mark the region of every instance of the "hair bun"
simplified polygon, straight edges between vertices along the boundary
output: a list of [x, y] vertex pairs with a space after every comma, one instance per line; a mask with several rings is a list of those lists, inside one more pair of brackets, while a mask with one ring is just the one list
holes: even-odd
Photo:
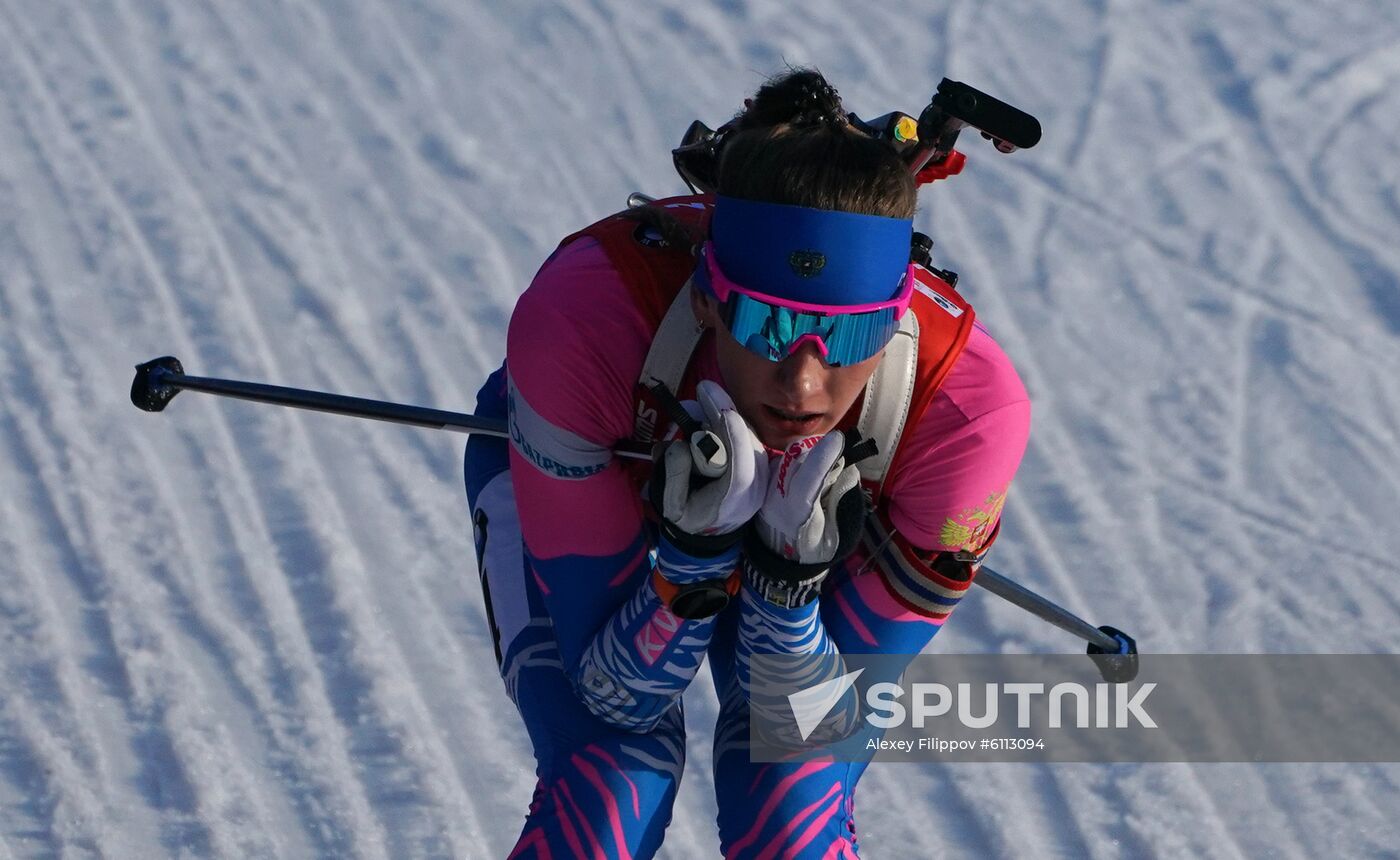
[[786, 73], [770, 78], [745, 105], [745, 110], [734, 118], [715, 172], [715, 193], [743, 199], [907, 219], [913, 216], [917, 202], [917, 187], [907, 166], [892, 146], [871, 136], [856, 133], [835, 88], [814, 68], [790, 68]]
[[745, 110], [739, 117], [742, 127], [750, 128], [789, 124], [801, 127], [825, 126], [838, 128], [849, 125], [838, 91], [817, 70], [799, 68], [781, 76], [770, 79], [751, 100], [746, 100]]
[[798, 92], [798, 99], [802, 109], [794, 119], [794, 125], [826, 125], [837, 127], [847, 125], [847, 120], [842, 111], [839, 94], [835, 88], [819, 74], [814, 74], [800, 81]]

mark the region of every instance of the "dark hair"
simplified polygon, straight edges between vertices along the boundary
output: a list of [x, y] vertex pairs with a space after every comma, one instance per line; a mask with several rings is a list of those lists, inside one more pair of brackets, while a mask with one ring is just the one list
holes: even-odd
[[[724, 144], [717, 176], [716, 193], [741, 199], [900, 218], [912, 218], [917, 204], [917, 185], [907, 166], [887, 143], [871, 138], [850, 125], [836, 89], [816, 69], [794, 68], [768, 80], [732, 121], [735, 130]], [[679, 221], [657, 208], [648, 206], [628, 211], [628, 216], [655, 228], [673, 247], [695, 249], [702, 237], [692, 235]]]
[[793, 69], [768, 81], [734, 121], [739, 130], [725, 144], [717, 176], [717, 193], [744, 199], [899, 218], [913, 217], [917, 201], [917, 186], [909, 170], [889, 145], [866, 135], [849, 124], [838, 93], [816, 69]]

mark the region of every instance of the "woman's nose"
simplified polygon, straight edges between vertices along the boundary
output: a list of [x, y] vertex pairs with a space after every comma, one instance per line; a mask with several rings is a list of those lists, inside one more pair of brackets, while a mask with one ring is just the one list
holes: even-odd
[[796, 400], [821, 391], [826, 367], [821, 351], [815, 343], [809, 341], [805, 343], [778, 364], [778, 380], [783, 389]]

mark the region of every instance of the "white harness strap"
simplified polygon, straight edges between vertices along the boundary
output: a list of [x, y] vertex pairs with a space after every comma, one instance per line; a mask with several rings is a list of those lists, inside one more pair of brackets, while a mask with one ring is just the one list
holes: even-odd
[[856, 427], [861, 437], [873, 439], [877, 445], [877, 453], [857, 463], [863, 481], [875, 484], [877, 498], [886, 478], [906, 423], [912, 400], [917, 372], [919, 327], [915, 313], [906, 312], [902, 318], [899, 330], [891, 340], [877, 369], [866, 387], [863, 408]]
[[[694, 315], [690, 300], [691, 284], [687, 281], [669, 307], [659, 326], [644, 362], [639, 381], [640, 388], [648, 390], [657, 383], [664, 384], [669, 393], [676, 393], [704, 330]], [[657, 426], [658, 417], [654, 408], [639, 402], [635, 419], [634, 434], [637, 439], [650, 442], [661, 428]]]
[[[886, 348], [884, 356], [866, 387], [863, 408], [856, 427], [863, 438], [871, 438], [877, 443], [877, 453], [857, 463], [862, 480], [882, 488], [906, 423], [914, 389], [917, 367], [919, 329], [915, 313], [907, 312], [902, 318], [899, 330]], [[677, 391], [704, 330], [694, 316], [690, 299], [691, 285], [689, 281], [679, 292], [664, 317], [649, 349], [640, 377], [641, 386], [648, 389], [659, 381], [673, 393]]]

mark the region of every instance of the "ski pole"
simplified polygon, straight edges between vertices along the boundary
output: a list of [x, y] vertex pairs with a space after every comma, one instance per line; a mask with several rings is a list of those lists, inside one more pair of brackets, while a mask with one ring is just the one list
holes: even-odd
[[[131, 393], [132, 402], [140, 409], [151, 412], [161, 412], [179, 391], [187, 389], [240, 399], [323, 412], [470, 434], [475, 433], [509, 438], [510, 434], [505, 420], [449, 411], [321, 392], [233, 380], [184, 375], [181, 363], [174, 356], [166, 356], [138, 365]], [[614, 451], [624, 457], [650, 460], [653, 454], [639, 445], [624, 443]]]
[[[463, 433], [475, 433], [510, 438], [506, 420], [349, 396], [233, 380], [188, 376], [176, 357], [166, 356], [137, 365], [131, 392], [132, 404], [147, 412], [162, 412], [178, 392], [185, 389], [259, 402]], [[1138, 672], [1138, 651], [1133, 638], [1110, 626], [1095, 627], [1058, 605], [986, 567], [981, 567], [973, 581], [989, 592], [1090, 643], [1087, 650], [1107, 682], [1121, 683], [1132, 679]], [[623, 457], [650, 460], [652, 455], [639, 444], [625, 442], [613, 450]]]
[[1126, 682], [1136, 676], [1139, 667], [1137, 646], [1134, 639], [1116, 628], [1105, 625], [1097, 628], [1060, 606], [987, 567], [981, 566], [973, 581], [992, 593], [1059, 628], [1089, 642], [1087, 652], [1098, 666], [1107, 682]]

